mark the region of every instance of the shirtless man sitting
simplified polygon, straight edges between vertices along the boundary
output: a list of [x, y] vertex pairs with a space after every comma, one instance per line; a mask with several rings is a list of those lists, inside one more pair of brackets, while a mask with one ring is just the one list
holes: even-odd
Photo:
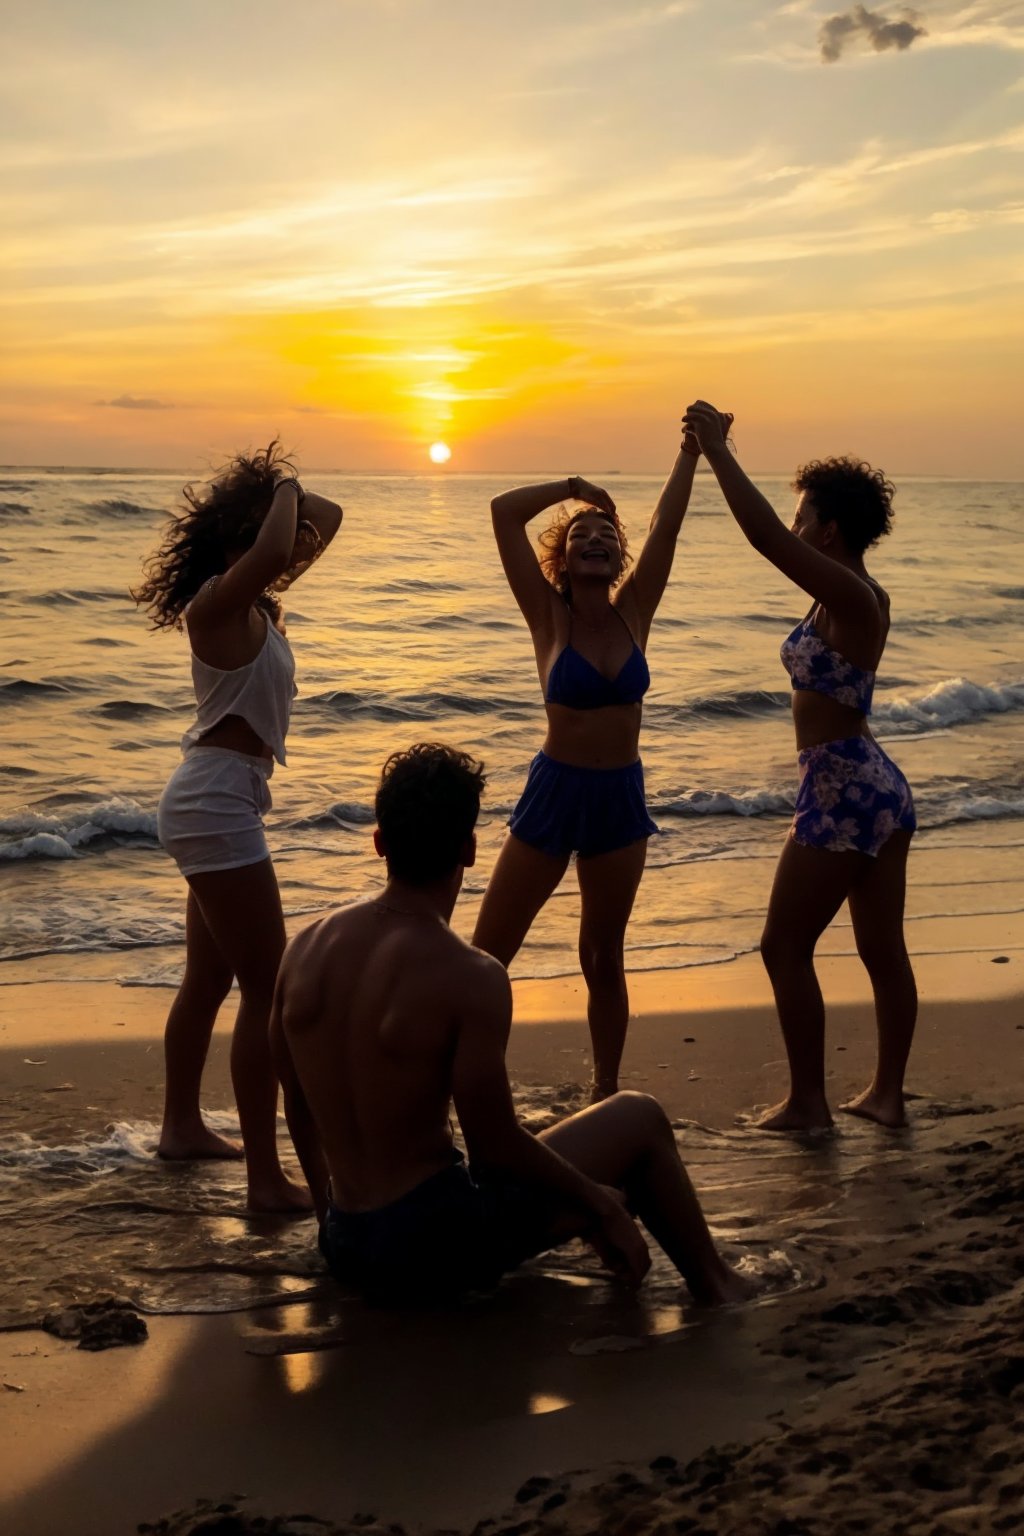
[[[589, 1243], [608, 1267], [638, 1284], [651, 1263], [635, 1213], [675, 1264], [698, 1303], [712, 1304], [744, 1299], [751, 1287], [719, 1257], [660, 1104], [648, 1095], [622, 1091], [535, 1136], [518, 1124], [504, 1060], [512, 1015], [511, 985], [501, 963], [456, 935], [448, 926], [466, 868], [474, 864], [483, 768], [464, 753], [442, 745], [420, 744], [387, 759], [377, 793], [375, 847], [388, 866], [383, 895], [330, 914], [299, 933], [286, 950], [277, 985], [271, 1029], [288, 1122], [320, 1218], [320, 1246], [332, 1273], [375, 1303], [434, 1302], [490, 1286], [525, 1259], [579, 1236]], [[453, 1099], [469, 1158], [468, 1166], [455, 1145], [449, 1119]]]

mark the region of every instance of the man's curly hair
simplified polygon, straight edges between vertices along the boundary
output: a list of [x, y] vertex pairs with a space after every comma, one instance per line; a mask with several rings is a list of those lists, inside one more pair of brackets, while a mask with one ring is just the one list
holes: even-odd
[[820, 522], [835, 521], [848, 549], [854, 554], [861, 554], [891, 531], [893, 513], [891, 504], [896, 489], [882, 471], [852, 457], [843, 456], [809, 462], [798, 469], [791, 489], [808, 494]]
[[419, 743], [390, 755], [384, 765], [375, 799], [375, 814], [390, 875], [413, 885], [427, 885], [453, 874], [466, 841], [475, 828], [486, 779], [484, 765], [459, 749], [439, 743]]
[[[265, 450], [236, 455], [209, 485], [197, 490], [191, 483], [182, 489], [186, 509], [173, 513], [160, 548], [145, 562], [143, 583], [131, 592], [137, 604], [146, 606], [154, 628], [181, 627], [184, 609], [208, 579], [227, 570], [228, 554], [251, 548], [269, 509], [277, 482], [296, 472], [275, 438]], [[259, 604], [275, 621], [281, 611], [279, 601], [269, 592], [260, 597]]]
[[609, 513], [598, 507], [588, 506], [574, 511], [565, 507], [557, 518], [540, 534], [539, 542], [542, 552], [539, 557], [541, 570], [548, 581], [565, 600], [571, 604], [571, 589], [566, 566], [566, 548], [570, 529], [581, 517], [596, 514], [612, 524], [617, 533], [621, 557], [620, 581], [631, 561], [625, 530], [616, 512]]

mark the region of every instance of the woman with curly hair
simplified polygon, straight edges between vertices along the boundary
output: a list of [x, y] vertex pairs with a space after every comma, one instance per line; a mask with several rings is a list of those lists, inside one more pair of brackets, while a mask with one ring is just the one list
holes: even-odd
[[[547, 733], [512, 817], [480, 910], [473, 942], [509, 966], [537, 915], [560, 882], [574, 851], [581, 898], [579, 956], [588, 991], [588, 1016], [593, 1058], [593, 1101], [615, 1093], [628, 1020], [628, 998], [624, 966], [624, 937], [645, 863], [648, 837], [658, 830], [647, 812], [638, 747], [643, 698], [651, 681], [644, 652], [653, 618], [667, 583], [700, 452], [695, 438], [688, 434], [659, 499], [636, 568], [625, 577], [629, 556], [625, 535], [609, 493], [577, 477], [509, 490], [491, 501], [493, 526], [506, 577], [531, 633], [547, 715]], [[539, 561], [525, 531], [531, 519], [564, 500], [584, 504], [564, 511], [542, 534]]]
[[[158, 836], [188, 882], [185, 971], [165, 1031], [166, 1089], [159, 1155], [176, 1159], [246, 1156], [249, 1209], [256, 1211], [309, 1209], [308, 1193], [286, 1177], [279, 1162], [276, 1138], [277, 1081], [271, 1061], [268, 1027], [275, 978], [286, 939], [280, 897], [261, 818], [271, 804], [268, 784], [275, 762], [285, 765], [285, 740], [295, 688], [294, 664], [277, 595], [316, 560], [339, 528], [343, 510], [327, 498], [304, 492], [275, 440], [265, 451], [237, 456], [208, 487], [184, 489], [186, 508], [172, 519], [161, 547], [146, 565], [144, 582], [132, 595], [147, 608], [155, 628], [188, 628], [197, 717], [182, 741], [183, 758], [164, 790], [158, 810]], [[207, 1128], [200, 1114], [200, 1083], [215, 1018], [236, 976], [241, 994], [230, 1054], [243, 1148]]]
[[873, 738], [868, 723], [874, 685], [890, 625], [890, 597], [865, 570], [864, 552], [890, 531], [894, 488], [879, 470], [847, 457], [815, 461], [799, 469], [794, 485], [798, 498], [792, 529], [787, 529], [738, 464], [724, 441], [719, 411], [700, 400], [687, 410], [683, 425], [697, 437], [736, 521], [752, 546], [814, 599], [810, 612], [785, 640], [780, 656], [791, 678], [800, 777], [795, 816], [779, 861], [760, 949], [773, 987], [792, 1077], [788, 1098], [759, 1121], [768, 1130], [815, 1129], [831, 1125], [824, 1073], [824, 1005], [814, 969], [815, 944], [847, 900], [857, 947], [872, 984], [877, 1018], [878, 1054], [873, 1083], [842, 1109], [894, 1128], [905, 1124], [903, 1081], [916, 1021], [917, 992], [903, 933], [907, 857], [916, 823], [911, 792], [905, 777]]

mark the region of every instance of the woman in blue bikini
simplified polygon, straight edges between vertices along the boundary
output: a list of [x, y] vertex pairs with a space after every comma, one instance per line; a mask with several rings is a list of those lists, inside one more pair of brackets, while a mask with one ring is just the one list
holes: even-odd
[[[626, 539], [609, 493], [577, 477], [506, 491], [491, 502], [494, 529], [506, 577], [531, 632], [549, 724], [543, 746], [533, 761], [480, 910], [473, 943], [510, 965], [537, 915], [560, 882], [574, 851], [582, 905], [578, 955], [588, 990], [588, 1018], [593, 1050], [593, 1101], [615, 1093], [628, 1020], [628, 998], [624, 967], [624, 936], [645, 863], [647, 839], [657, 829], [647, 813], [638, 744], [643, 698], [651, 682], [644, 653], [653, 616], [666, 586], [700, 451], [694, 437], [687, 435], [659, 500], [636, 569], [622, 580], [629, 560]], [[534, 517], [565, 500], [583, 504], [564, 511], [540, 538], [543, 552], [538, 561], [525, 530]]]
[[823, 1003], [813, 964], [816, 943], [845, 900], [849, 906], [857, 948], [871, 980], [877, 1016], [878, 1056], [873, 1084], [842, 1108], [890, 1127], [905, 1125], [903, 1082], [916, 1020], [917, 992], [903, 933], [907, 856], [916, 823], [911, 792], [904, 775], [874, 740], [868, 725], [873, 689], [890, 624], [889, 596], [866, 572], [863, 553], [890, 529], [893, 488], [880, 471], [846, 457], [811, 463], [799, 470], [794, 486], [799, 494], [792, 530], [787, 529], [733, 457], [724, 440], [721, 413], [700, 400], [688, 409], [683, 422], [700, 443], [737, 523], [752, 545], [815, 600], [810, 612], [785, 640], [780, 654], [793, 683], [793, 711], [801, 776], [795, 815], [777, 870], [760, 949], [773, 986], [792, 1079], [788, 1099], [762, 1117], [762, 1128], [776, 1130], [822, 1128], [832, 1123], [825, 1092]]

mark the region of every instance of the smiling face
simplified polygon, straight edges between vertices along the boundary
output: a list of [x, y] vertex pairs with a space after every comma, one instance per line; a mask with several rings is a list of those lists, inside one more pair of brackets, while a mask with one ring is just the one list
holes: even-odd
[[584, 512], [574, 519], [568, 530], [565, 549], [566, 569], [570, 582], [598, 579], [610, 584], [618, 580], [623, 568], [622, 552], [618, 531], [610, 519], [597, 512]]

